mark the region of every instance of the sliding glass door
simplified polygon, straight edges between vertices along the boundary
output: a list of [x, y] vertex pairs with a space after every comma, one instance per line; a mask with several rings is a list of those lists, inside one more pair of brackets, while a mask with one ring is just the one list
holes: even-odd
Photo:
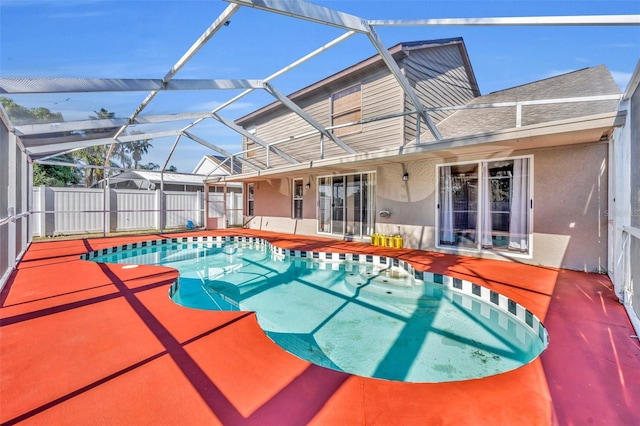
[[442, 247], [454, 247], [474, 249], [500, 250], [528, 254], [530, 249], [531, 194], [530, 185], [530, 157], [511, 159], [439, 166], [438, 245]]
[[373, 202], [375, 198], [375, 181], [373, 173], [362, 174], [338, 175], [318, 178], [318, 232], [359, 238], [369, 234], [373, 227], [373, 213], [374, 209]]

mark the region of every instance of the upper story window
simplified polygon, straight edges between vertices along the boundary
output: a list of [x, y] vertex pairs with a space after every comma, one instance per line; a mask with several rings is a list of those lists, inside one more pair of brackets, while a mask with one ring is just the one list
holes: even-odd
[[256, 150], [255, 150], [257, 146], [256, 142], [252, 141], [253, 140], [248, 140], [246, 144], [246, 147], [245, 158], [251, 158], [256, 156]]
[[[356, 85], [332, 94], [331, 98], [332, 116], [332, 126], [360, 121], [362, 117], [361, 83]], [[333, 133], [338, 136], [354, 133], [362, 130], [362, 124], [347, 126], [333, 129]]]
[[[246, 148], [247, 152], [245, 154], [245, 158], [249, 158], [254, 157], [256, 156], [256, 152], [255, 148], [257, 148], [257, 146], [256, 142], [248, 138], [247, 137]], [[255, 135], [256, 133], [256, 129], [255, 125], [251, 125], [246, 129], [249, 134]]]

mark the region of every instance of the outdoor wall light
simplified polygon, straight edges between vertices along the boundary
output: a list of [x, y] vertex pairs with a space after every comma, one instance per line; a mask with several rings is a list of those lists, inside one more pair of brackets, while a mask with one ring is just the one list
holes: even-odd
[[402, 180], [404, 181], [408, 181], [409, 175], [409, 174], [405, 172], [402, 176]]
[[310, 189], [311, 186], [310, 183], [307, 183], [305, 186], [306, 189]]

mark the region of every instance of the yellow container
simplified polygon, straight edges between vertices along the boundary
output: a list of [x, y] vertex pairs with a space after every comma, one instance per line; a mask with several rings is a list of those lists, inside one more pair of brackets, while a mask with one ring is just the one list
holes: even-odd
[[402, 236], [399, 235], [395, 235], [393, 238], [393, 248], [403, 248], [403, 240]]
[[385, 235], [385, 242], [384, 246], [387, 247], [393, 247], [393, 236], [391, 235]]
[[379, 243], [379, 234], [375, 233], [374, 232], [371, 236], [371, 244], [375, 246], [377, 246]]

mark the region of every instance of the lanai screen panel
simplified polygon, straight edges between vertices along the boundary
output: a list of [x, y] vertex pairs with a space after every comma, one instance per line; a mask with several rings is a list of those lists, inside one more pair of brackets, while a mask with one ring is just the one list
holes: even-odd
[[[0, 191], [0, 254], [0, 277], [3, 277], [9, 268], [8, 254], [9, 250], [9, 235], [8, 230], [9, 226], [9, 222], [1, 222], [8, 217], [8, 201], [9, 192], [5, 190]], [[9, 132], [3, 121], [0, 121], [0, 164], [7, 165], [9, 160]], [[8, 188], [9, 182], [9, 167], [0, 167], [0, 188]]]
[[[630, 121], [631, 125], [630, 132], [631, 145], [630, 166], [630, 193], [631, 197], [630, 204], [631, 215], [630, 222], [631, 226], [640, 232], [640, 122], [640, 89], [637, 87], [631, 98], [630, 107]], [[630, 237], [630, 252], [629, 256], [630, 270], [630, 279], [632, 283], [632, 305], [635, 313], [640, 319], [640, 239], [631, 235]]]

